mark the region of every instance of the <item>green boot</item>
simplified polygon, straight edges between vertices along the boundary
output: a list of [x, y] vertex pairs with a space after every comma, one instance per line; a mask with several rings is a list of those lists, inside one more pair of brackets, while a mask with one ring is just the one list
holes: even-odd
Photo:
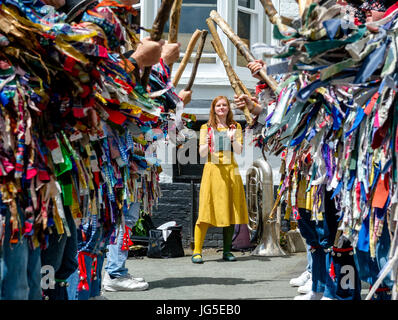
[[230, 225], [229, 227], [224, 227], [223, 230], [223, 244], [224, 242], [223, 249], [223, 260], [228, 261], [236, 261], [236, 257], [231, 253], [232, 244], [232, 240], [234, 232], [234, 225]]
[[231, 262], [233, 261], [237, 261], [236, 257], [230, 252], [224, 252], [223, 255], [223, 260]]

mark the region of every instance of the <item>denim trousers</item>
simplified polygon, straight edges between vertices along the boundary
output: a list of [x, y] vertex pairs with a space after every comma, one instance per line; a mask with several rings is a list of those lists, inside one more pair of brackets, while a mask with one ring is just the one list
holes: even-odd
[[341, 300], [360, 300], [361, 283], [353, 255], [353, 251], [348, 249], [352, 247], [349, 242], [345, 241], [342, 247], [345, 252], [339, 253], [332, 255], [329, 249], [333, 246], [337, 230], [338, 224], [335, 205], [331, 198], [331, 192], [326, 191], [324, 197], [324, 216], [323, 220], [315, 221], [311, 221], [311, 212], [304, 209], [299, 209], [300, 218], [298, 221], [300, 231], [309, 246], [311, 246], [312, 266], [312, 280], [313, 282], [312, 291], [317, 292], [323, 292], [324, 297]]
[[48, 243], [48, 247], [41, 252], [41, 262], [43, 266], [52, 266], [54, 269], [55, 283], [55, 287], [44, 290], [44, 295], [50, 300], [67, 300], [66, 284], [68, 284], [67, 278], [77, 270], [78, 265], [76, 257], [77, 249], [77, 235], [76, 226], [69, 207], [65, 206], [64, 209], [66, 221], [70, 231], [71, 235], [68, 237], [66, 233], [60, 234], [54, 229], [52, 234], [49, 235]]
[[[104, 236], [104, 230], [102, 225], [100, 222], [98, 215], [94, 215], [77, 230], [77, 242], [78, 250], [74, 252], [75, 261], [79, 262], [79, 256], [83, 257], [81, 264], [73, 273], [69, 276], [67, 280], [69, 284], [67, 290], [68, 300], [87, 300], [91, 297], [98, 296], [100, 295], [101, 281], [101, 271], [103, 264], [103, 251], [100, 244], [105, 241]], [[79, 288], [80, 278], [81, 275], [79, 273], [83, 271], [83, 268], [87, 277], [85, 287]], [[96, 276], [92, 276], [95, 272]]]
[[[1, 300], [42, 300], [41, 279], [41, 273], [40, 248], [32, 248], [27, 238], [22, 236], [17, 243], [10, 244], [11, 231], [10, 224], [10, 211], [6, 208], [2, 206], [2, 212], [6, 215], [4, 236], [4, 240], [0, 260], [1, 267], [0, 268], [1, 272], [0, 276], [1, 280], [0, 294]], [[22, 226], [24, 223], [24, 214], [18, 210]]]
[[306, 271], [309, 271], [307, 272], [312, 273], [312, 255], [310, 249], [312, 248], [308, 245], [306, 245], [307, 257], [307, 262]]
[[[128, 270], [125, 266], [125, 263], [128, 257], [128, 250], [122, 250], [123, 239], [124, 231], [122, 224], [117, 231], [117, 240], [115, 244], [108, 245], [107, 262], [105, 268], [106, 272], [111, 276], [116, 277], [122, 277], [128, 275]], [[135, 224], [139, 218], [140, 206], [140, 202], [132, 203], [128, 211], [124, 215], [125, 221], [125, 225], [131, 229]]]
[[91, 276], [92, 274], [93, 259], [89, 256], [84, 256], [84, 260], [87, 272], [87, 281], [89, 284], [88, 290], [78, 290], [79, 278], [79, 274], [77, 269], [68, 279], [69, 286], [67, 287], [68, 300], [88, 300], [89, 298], [99, 296], [101, 292], [102, 275], [102, 271], [104, 260], [105, 253], [101, 251], [96, 255], [97, 260], [96, 275], [95, 279]]
[[[388, 230], [388, 225], [386, 219], [384, 221], [382, 233], [376, 244], [375, 251], [375, 258], [371, 257], [369, 249], [369, 235], [368, 230], [361, 229], [359, 233], [367, 232], [366, 239], [361, 241], [363, 243], [358, 243], [356, 249], [355, 260], [358, 270], [360, 279], [372, 285], [377, 281], [378, 275], [388, 261], [390, 246], [390, 236]], [[384, 278], [381, 285], [372, 298], [372, 300], [391, 300], [391, 289], [394, 283], [391, 279], [391, 273]], [[369, 215], [363, 222], [362, 228], [368, 228], [369, 222]]]
[[330, 256], [323, 250], [329, 248], [331, 243], [326, 235], [327, 228], [324, 228], [326, 224], [324, 221], [315, 221], [311, 220], [311, 212], [304, 209], [299, 209], [300, 220], [298, 218], [298, 226], [301, 234], [306, 241], [307, 245], [311, 247], [310, 251], [312, 264], [311, 268], [312, 272], [312, 291], [325, 294], [323, 295], [330, 298], [335, 298], [335, 287], [329, 274]]

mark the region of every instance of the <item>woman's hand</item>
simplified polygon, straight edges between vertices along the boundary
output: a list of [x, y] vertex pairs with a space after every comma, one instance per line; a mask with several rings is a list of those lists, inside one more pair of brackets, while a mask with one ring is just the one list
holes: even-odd
[[236, 134], [236, 129], [234, 128], [229, 128], [227, 131], [227, 135], [231, 142], [232, 143], [234, 142]]
[[201, 144], [199, 147], [199, 153], [202, 158], [206, 157], [209, 152], [210, 148], [210, 144], [211, 140], [209, 133], [207, 133], [206, 138], [206, 144]]
[[232, 147], [234, 152], [238, 154], [241, 154], [243, 148], [241, 144], [237, 141], [236, 136], [236, 129], [235, 125], [232, 125], [227, 131], [227, 135], [231, 142]]

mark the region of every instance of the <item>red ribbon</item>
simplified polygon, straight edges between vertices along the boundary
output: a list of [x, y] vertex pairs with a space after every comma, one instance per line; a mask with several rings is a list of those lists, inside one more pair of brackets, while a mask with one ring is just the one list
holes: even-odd
[[129, 247], [134, 244], [133, 243], [130, 237], [129, 233], [131, 230], [132, 229], [127, 226], [125, 226], [125, 231], [123, 237], [123, 243], [121, 249], [122, 250], [124, 251], [129, 250]]
[[96, 280], [97, 270], [97, 255], [86, 252], [79, 252], [78, 256], [78, 260], [79, 280], [78, 289], [79, 291], [84, 290], [89, 290], [89, 286], [85, 261], [85, 256], [89, 256], [92, 260], [91, 276], [91, 280]]
[[260, 84], [256, 86], [256, 95], [257, 95], [263, 90], [267, 88], [269, 86], [266, 84]]
[[353, 248], [352, 247], [344, 248], [339, 248], [333, 247], [333, 251], [336, 252], [344, 253], [345, 252], [349, 252], [353, 250]]
[[365, 107], [364, 112], [367, 115], [369, 115], [373, 109], [373, 108], [375, 105], [380, 95], [379, 92], [376, 92], [371, 99], [368, 105]]
[[214, 138], [213, 129], [210, 127], [208, 127], [209, 143], [209, 152], [212, 153], [214, 152], [214, 140], [213, 142]]
[[89, 290], [89, 285], [87, 279], [87, 273], [84, 258], [84, 252], [79, 252], [78, 257], [78, 261], [79, 279], [78, 290], [80, 291], [85, 290]]
[[331, 264], [330, 269], [330, 270], [329, 274], [333, 281], [335, 280], [336, 276], [334, 265], [332, 260]]
[[[377, 290], [376, 288], [376, 293], [383, 292], [389, 292], [390, 290], [390, 288], [386, 287], [383, 288], [382, 286], [380, 289], [380, 286]], [[370, 286], [369, 290], [373, 289], [372, 288], [372, 286]]]

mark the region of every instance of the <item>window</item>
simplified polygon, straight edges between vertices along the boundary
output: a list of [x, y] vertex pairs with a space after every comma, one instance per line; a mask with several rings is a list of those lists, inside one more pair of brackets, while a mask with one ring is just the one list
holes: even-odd
[[254, 2], [256, 1], [252, 0], [238, 0], [238, 5], [242, 7], [253, 9], [255, 9], [255, 5]]
[[137, 16], [134, 16], [130, 15], [131, 19], [130, 23], [134, 25], [141, 26], [141, 1], [138, 1], [137, 4], [133, 5], [133, 8], [137, 10], [138, 12]]
[[[269, 43], [271, 36], [271, 29], [265, 15], [264, 10], [259, 0], [183, 0], [182, 4], [179, 27], [178, 40], [182, 45], [180, 60], [174, 65], [173, 72], [179, 69], [177, 65], [183, 57], [188, 44], [195, 30], [208, 29], [206, 22], [211, 10], [216, 10], [249, 47], [256, 42], [265, 42], [267, 37]], [[199, 99], [207, 99], [207, 95], [224, 94], [228, 96], [232, 95], [229, 81], [222, 62], [217, 56], [211, 44], [212, 37], [209, 31], [206, 41], [197, 75], [195, 81], [195, 92]], [[230, 61], [241, 80], [245, 83], [248, 88], [253, 88], [256, 82], [246, 67], [247, 63], [243, 57], [238, 53], [235, 47], [220, 29], [217, 29], [225, 50]], [[150, 29], [156, 16], [162, 0], [145, 0], [140, 3], [141, 13], [141, 25], [145, 28]], [[190, 60], [179, 82], [179, 86], [184, 86], [189, 79], [196, 54], [196, 45]], [[163, 36], [166, 40], [168, 36], [169, 25], [167, 22]], [[149, 36], [149, 32], [141, 31], [141, 37]], [[267, 26], [267, 30], [263, 29]]]
[[[192, 35], [196, 29], [202, 30], [204, 29], [208, 31], [208, 27], [205, 20], [209, 17], [210, 11], [217, 10], [217, 0], [184, 0], [181, 7], [178, 40], [181, 44], [181, 52], [185, 52]], [[210, 41], [212, 38], [210, 33], [208, 33], [206, 41], [201, 60], [201, 63], [215, 63], [216, 55]], [[165, 27], [164, 39], [168, 39], [169, 21]], [[190, 62], [194, 59], [198, 42], [198, 41], [192, 55]]]
[[[258, 17], [258, 11], [262, 8], [258, 1], [250, 0], [238, 0], [237, 26], [237, 34], [248, 47], [249, 49], [252, 44], [258, 40], [258, 31], [257, 22], [261, 20]], [[246, 67], [247, 62], [243, 56], [237, 51], [237, 66]]]

